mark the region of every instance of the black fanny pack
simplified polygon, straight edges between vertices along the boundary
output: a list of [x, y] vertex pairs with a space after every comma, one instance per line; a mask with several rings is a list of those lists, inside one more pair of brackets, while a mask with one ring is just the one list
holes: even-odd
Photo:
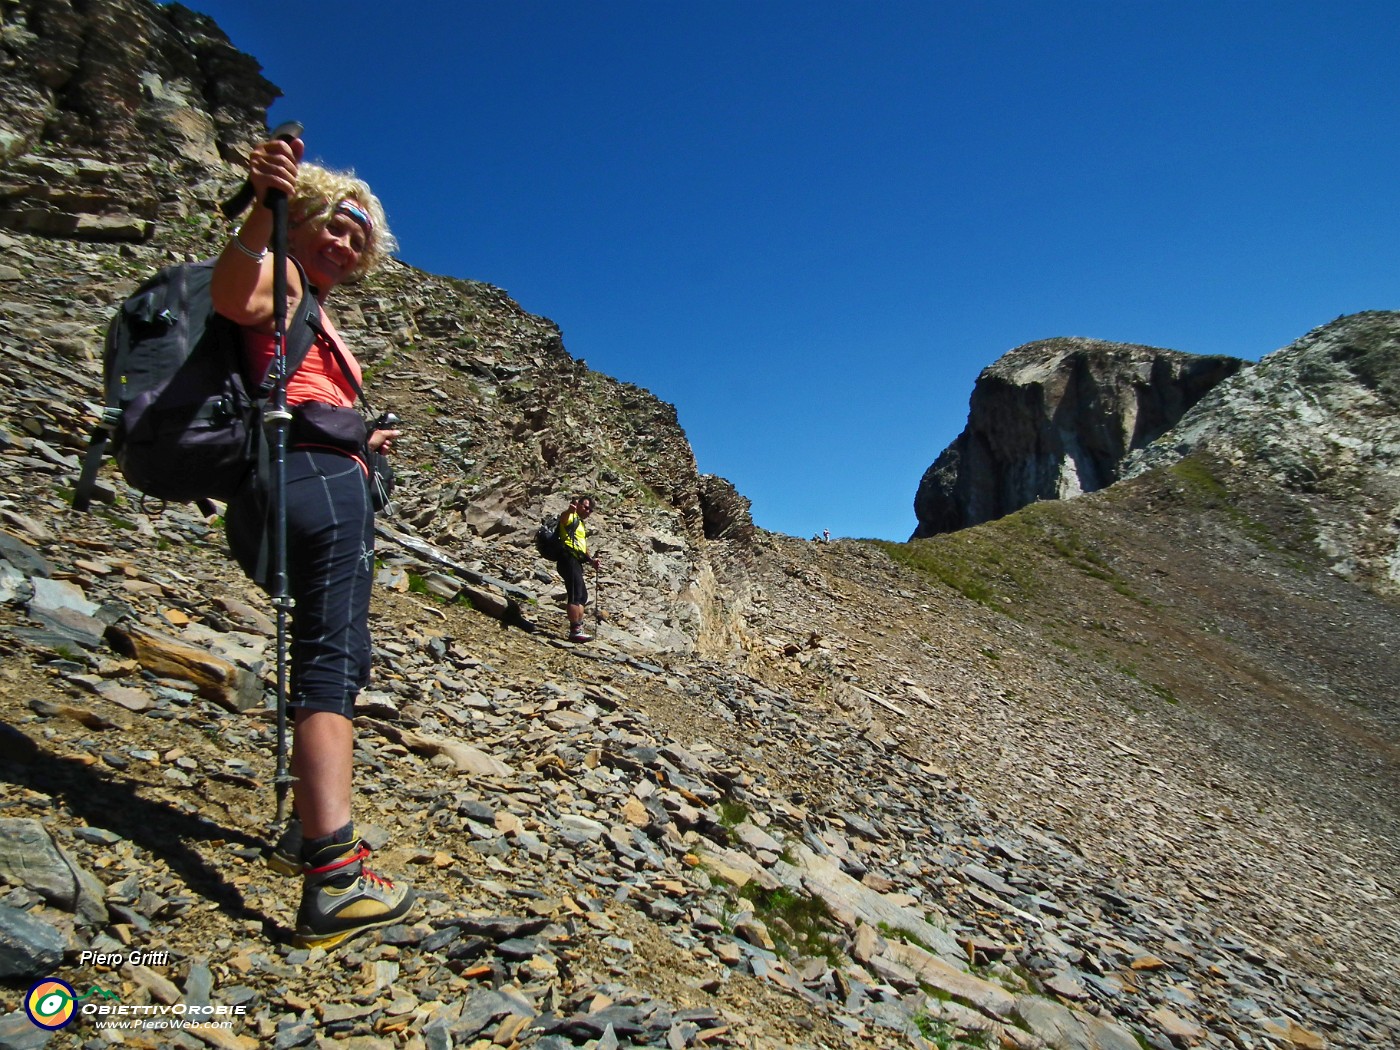
[[[372, 430], [361, 414], [352, 408], [311, 401], [292, 408], [293, 417], [289, 436], [293, 444], [323, 445], [360, 457], [369, 469], [369, 488], [375, 512], [392, 510], [392, 496], [396, 483], [394, 470], [387, 456], [368, 450], [368, 439]], [[337, 344], [332, 340], [328, 345], [358, 401], [369, 407], [361, 386]]]
[[327, 447], [361, 458], [369, 469], [372, 501], [376, 511], [384, 511], [391, 502], [396, 480], [392, 465], [386, 455], [368, 450], [369, 426], [357, 409], [310, 400], [293, 407], [289, 438], [292, 446], [318, 446]]
[[363, 417], [356, 409], [315, 401], [307, 401], [291, 408], [292, 418], [289, 433], [290, 445], [316, 445], [329, 447], [352, 455], [361, 456], [365, 455], [368, 427]]

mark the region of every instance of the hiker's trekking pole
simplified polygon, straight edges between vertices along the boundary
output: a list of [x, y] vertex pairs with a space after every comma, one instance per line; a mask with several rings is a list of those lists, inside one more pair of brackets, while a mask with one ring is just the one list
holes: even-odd
[[601, 599], [601, 553], [595, 557], [594, 565], [595, 571], [595, 599], [594, 603], [595, 607], [595, 623], [601, 625], [604, 618]]
[[[254, 201], [255, 191], [250, 179], [245, 181], [233, 197], [221, 204], [220, 209], [225, 218], [233, 219], [242, 214]], [[282, 123], [271, 132], [270, 139], [279, 139], [291, 141], [300, 137], [304, 130], [303, 125], [294, 120]]]
[[[270, 189], [264, 203], [273, 213], [272, 249], [275, 334], [273, 371], [276, 378], [264, 420], [271, 437], [272, 496], [271, 521], [272, 575], [270, 593], [276, 612], [277, 745], [275, 786], [277, 823], [284, 824], [289, 817], [288, 788], [296, 779], [289, 774], [286, 737], [288, 686], [288, 618], [291, 605], [287, 574], [286, 457], [287, 434], [291, 416], [286, 407], [288, 206], [286, 193]], [[290, 139], [301, 136], [301, 124], [285, 124], [274, 130], [273, 137]]]

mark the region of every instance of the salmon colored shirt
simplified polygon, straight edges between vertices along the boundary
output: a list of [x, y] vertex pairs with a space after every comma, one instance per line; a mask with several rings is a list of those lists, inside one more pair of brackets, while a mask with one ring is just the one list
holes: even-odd
[[[291, 407], [311, 400], [344, 407], [353, 407], [356, 399], [354, 388], [346, 377], [330, 347], [331, 340], [335, 340], [357, 384], [363, 382], [360, 366], [324, 313], [320, 317], [321, 330], [300, 367], [289, 378], [286, 388], [286, 404]], [[244, 355], [249, 377], [256, 382], [266, 374], [275, 354], [275, 338], [273, 334], [244, 328]]]
[[[311, 401], [352, 408], [356, 400], [355, 391], [331, 348], [331, 340], [336, 343], [357, 384], [362, 382], [362, 373], [359, 365], [327, 317], [323, 312], [320, 318], [321, 329], [302, 363], [286, 382], [286, 403], [289, 408]], [[244, 355], [249, 377], [258, 382], [266, 374], [275, 354], [275, 335], [244, 327]], [[368, 466], [360, 456], [352, 456], [364, 471], [368, 474]]]

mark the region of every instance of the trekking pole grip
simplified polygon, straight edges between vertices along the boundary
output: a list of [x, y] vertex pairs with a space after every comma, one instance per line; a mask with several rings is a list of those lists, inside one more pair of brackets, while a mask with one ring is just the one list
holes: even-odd
[[[220, 206], [221, 213], [228, 219], [233, 219], [242, 214], [254, 202], [255, 192], [250, 179], [245, 181], [237, 192]], [[287, 121], [277, 126], [270, 134], [270, 139], [281, 139], [289, 142], [302, 136], [304, 126], [298, 121]]]

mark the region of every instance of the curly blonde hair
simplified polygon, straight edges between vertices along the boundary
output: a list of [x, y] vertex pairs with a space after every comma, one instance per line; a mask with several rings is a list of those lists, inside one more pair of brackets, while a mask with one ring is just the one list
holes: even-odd
[[355, 267], [347, 277], [346, 284], [358, 281], [381, 265], [397, 247], [397, 242], [389, 229], [382, 204], [365, 181], [357, 177], [353, 171], [336, 171], [311, 163], [302, 163], [299, 168], [296, 188], [289, 201], [289, 211], [293, 224], [310, 222], [317, 228], [324, 228], [340, 202], [349, 199], [369, 215], [373, 227], [367, 232], [366, 245]]

